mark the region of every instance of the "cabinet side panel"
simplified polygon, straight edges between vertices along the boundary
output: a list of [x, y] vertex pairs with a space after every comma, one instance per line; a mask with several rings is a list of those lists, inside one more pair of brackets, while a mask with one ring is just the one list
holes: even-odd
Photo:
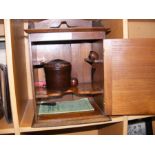
[[19, 122], [21, 121], [26, 105], [29, 98], [28, 95], [27, 79], [26, 64], [25, 46], [24, 31], [24, 24], [22, 20], [11, 20], [11, 24], [12, 46], [12, 50], [14, 62], [13, 67], [14, 71], [15, 83], [15, 89], [17, 101], [17, 109], [19, 118]]
[[[95, 63], [91, 66], [93, 67], [95, 71], [94, 71], [92, 80], [92, 84], [97, 84], [100, 88], [102, 91], [104, 87], [104, 70], [103, 66], [104, 62], [99, 62], [101, 63]], [[99, 41], [92, 43], [92, 50], [98, 53], [99, 57], [98, 59], [102, 61], [104, 61], [103, 58], [103, 40], [99, 40]], [[103, 108], [104, 110], [104, 94], [105, 93], [94, 96], [94, 99], [98, 104], [102, 110]]]
[[8, 77], [9, 85], [10, 95], [11, 105], [13, 120], [15, 134], [19, 134], [19, 124], [17, 110], [16, 102], [17, 104], [15, 89], [15, 87], [14, 73], [13, 66], [14, 60], [13, 58], [11, 37], [11, 31], [10, 20], [4, 20], [5, 30], [5, 37], [6, 53], [7, 64], [8, 72]]
[[111, 42], [110, 40], [106, 40], [105, 38], [104, 43], [104, 98], [105, 110], [105, 114], [110, 115], [112, 114], [112, 64], [111, 49]]

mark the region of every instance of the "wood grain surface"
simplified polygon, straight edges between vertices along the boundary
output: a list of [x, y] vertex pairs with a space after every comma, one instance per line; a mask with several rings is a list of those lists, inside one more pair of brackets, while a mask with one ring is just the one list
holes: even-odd
[[13, 58], [12, 56], [13, 62], [14, 75], [15, 83], [15, 88], [17, 103], [17, 108], [19, 120], [19, 123], [22, 119], [23, 115], [27, 102], [29, 98], [28, 93], [27, 78], [26, 63], [25, 48], [24, 31], [24, 22], [23, 24], [22, 20], [11, 20], [11, 26], [12, 44], [12, 50]]
[[111, 115], [118, 115], [149, 114], [155, 114], [155, 39], [133, 39], [125, 40], [118, 39], [114, 40], [107, 40], [104, 42], [105, 48], [105, 58], [104, 56], [105, 62], [105, 106], [106, 114]]

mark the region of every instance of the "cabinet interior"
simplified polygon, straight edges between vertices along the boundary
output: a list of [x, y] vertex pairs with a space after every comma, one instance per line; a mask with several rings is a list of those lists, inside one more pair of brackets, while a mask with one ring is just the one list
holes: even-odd
[[[103, 91], [104, 85], [103, 80], [104, 76], [103, 65], [103, 40], [70, 40], [66, 41], [58, 41], [60, 42], [54, 41], [32, 42], [31, 44], [32, 60], [32, 64], [38, 62], [43, 61], [48, 62], [55, 59], [60, 59], [65, 60], [71, 63], [72, 69], [71, 73], [71, 77], [76, 77], [78, 80], [78, 86], [69, 88], [69, 89], [63, 92], [54, 92], [50, 91], [45, 87], [41, 87], [37, 85], [39, 82], [46, 83], [45, 74], [44, 68], [33, 69], [34, 84], [35, 90], [36, 106], [41, 102], [45, 102], [50, 100], [50, 102], [69, 101], [75, 100], [83, 98], [88, 98], [94, 108], [94, 111], [88, 112], [66, 113], [67, 114], [43, 115], [39, 116], [36, 114], [37, 120], [39, 119], [40, 121], [62, 119], [66, 118], [67, 119], [71, 119], [76, 120], [79, 116], [81, 123], [82, 115], [85, 120], [85, 117], [90, 119], [94, 119], [97, 115], [103, 117], [104, 113], [104, 89]], [[87, 61], [90, 51], [94, 51], [97, 52], [99, 57], [97, 62], [94, 62], [91, 66]], [[61, 122], [61, 126], [67, 123], [63, 123]]]

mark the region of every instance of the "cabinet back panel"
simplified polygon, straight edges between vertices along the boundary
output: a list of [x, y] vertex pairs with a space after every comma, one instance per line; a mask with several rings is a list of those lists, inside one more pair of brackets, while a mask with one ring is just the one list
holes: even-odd
[[[72, 64], [72, 77], [74, 77], [78, 78], [79, 83], [86, 83], [91, 82], [91, 66], [83, 60], [86, 58], [87, 58], [91, 49], [91, 44], [89, 43], [84, 43], [80, 44], [78, 43], [76, 44], [56, 44], [38, 45], [33, 45], [32, 51], [33, 59], [34, 60], [42, 61], [43, 60], [47, 61], [47, 62], [54, 59], [62, 59], [68, 61]], [[37, 70], [35, 70], [35, 81], [45, 81], [44, 69], [39, 69]]]
[[4, 36], [5, 35], [4, 32], [4, 20], [2, 19], [0, 19], [0, 36]]
[[[111, 59], [109, 60], [111, 64], [111, 73], [106, 72], [104, 73], [109, 75], [109, 81], [111, 78], [111, 91], [112, 101], [111, 105], [106, 101], [106, 107], [111, 106], [111, 110], [111, 114], [115, 115], [128, 114], [154, 114], [155, 112], [155, 55], [155, 39], [132, 39], [128, 40], [109, 40], [105, 41], [105, 45], [111, 45], [106, 48], [105, 52], [111, 53]], [[105, 81], [105, 82], [107, 86], [107, 81]]]
[[130, 20], [128, 21], [129, 33], [129, 38], [155, 38], [155, 20]]

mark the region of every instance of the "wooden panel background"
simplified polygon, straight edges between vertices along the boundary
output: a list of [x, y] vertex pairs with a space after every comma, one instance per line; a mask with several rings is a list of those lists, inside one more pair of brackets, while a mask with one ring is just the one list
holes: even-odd
[[0, 19], [0, 36], [4, 36], [4, 20], [2, 19]]
[[91, 49], [91, 44], [87, 43], [82, 43], [84, 44], [73, 44], [71, 45], [72, 51], [72, 75], [73, 77], [77, 77], [79, 81], [79, 83], [90, 83], [91, 81], [91, 66], [83, 60], [86, 58], [87, 58]]
[[59, 26], [62, 21], [66, 21], [69, 26], [85, 27], [91, 27], [92, 25], [92, 21], [90, 20], [84, 20], [80, 19], [82, 20], [78, 19], [79, 20], [75, 19], [47, 19], [49, 20], [45, 20], [34, 23], [34, 25], [33, 25], [36, 29], [40, 29], [45, 28], [55, 27]]
[[128, 20], [129, 37], [130, 38], [155, 38], [155, 20], [149, 20], [145, 19], [147, 20]]
[[[86, 83], [91, 82], [91, 66], [83, 60], [85, 59], [83, 58], [87, 58], [91, 49], [91, 44], [89, 43], [85, 43], [81, 44], [78, 43], [74, 44], [56, 44], [38, 45], [32, 45], [33, 60], [41, 61], [42, 60], [49, 61], [55, 59], [62, 59], [68, 61], [72, 64], [72, 77], [77, 77], [80, 84], [81, 83]], [[45, 78], [44, 69], [36, 69], [35, 72], [35, 81], [45, 81]]]
[[[110, 93], [112, 97], [112, 102], [111, 104], [107, 102], [109, 100], [105, 100], [107, 109], [110, 107], [111, 111], [105, 111], [109, 114], [116, 115], [129, 114], [127, 115], [138, 114], [155, 114], [155, 57], [155, 39], [139, 39], [121, 40], [106, 40], [104, 44], [111, 45], [105, 51], [105, 53], [111, 53], [111, 60], [109, 60], [111, 64], [111, 73], [105, 72], [106, 76], [109, 78], [109, 82], [107, 78], [106, 84], [111, 82], [112, 91], [107, 92], [105, 93]], [[110, 80], [111, 76], [111, 81]]]

